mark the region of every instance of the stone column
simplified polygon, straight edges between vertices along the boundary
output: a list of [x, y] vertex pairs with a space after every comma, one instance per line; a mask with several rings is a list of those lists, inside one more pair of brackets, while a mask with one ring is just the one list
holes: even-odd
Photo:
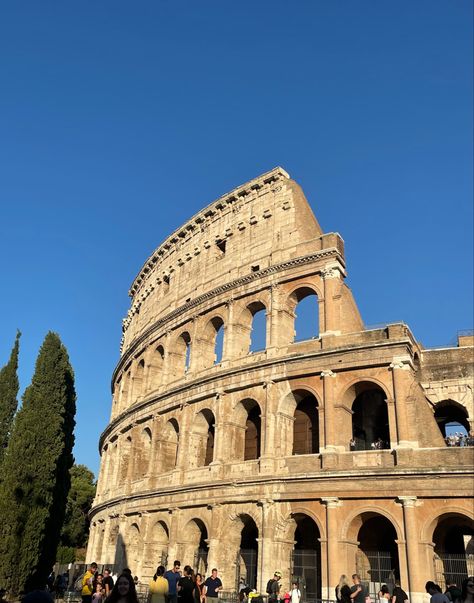
[[419, 570], [419, 550], [417, 534], [417, 525], [415, 513], [415, 507], [417, 503], [417, 496], [399, 496], [398, 501], [403, 505], [403, 513], [406, 547], [407, 569], [407, 575], [408, 579], [407, 590], [410, 600], [414, 603], [421, 603], [424, 596], [424, 591], [423, 584], [420, 580], [421, 574]]
[[176, 468], [179, 471], [183, 472], [187, 466], [187, 458], [189, 453], [190, 431], [190, 426], [193, 410], [189, 404], [183, 404], [181, 407], [181, 416], [179, 422], [179, 431], [178, 450]]
[[406, 398], [408, 393], [405, 375], [411, 370], [409, 364], [405, 363], [401, 358], [391, 363], [389, 367], [392, 371], [393, 387], [395, 403], [396, 425], [397, 425], [398, 447], [412, 447], [413, 443], [410, 437], [410, 431], [407, 417]]
[[177, 507], [169, 509], [170, 516], [169, 527], [169, 536], [168, 559], [168, 568], [172, 565], [174, 560], [178, 559], [186, 563], [186, 561], [180, 559], [180, 547], [178, 543], [179, 536], [181, 529], [179, 522], [181, 510]]
[[[211, 512], [210, 531], [209, 531], [207, 543], [208, 543], [208, 567], [207, 572], [209, 576], [212, 567], [216, 567], [222, 571], [222, 563], [220, 560], [221, 555], [220, 546], [220, 538], [219, 538], [221, 531], [220, 529], [223, 509], [221, 504], [217, 503], [210, 506], [208, 508]], [[228, 585], [224, 586], [224, 590], [231, 590]]]
[[213, 479], [218, 479], [221, 477], [222, 465], [228, 457], [227, 452], [228, 452], [227, 448], [228, 442], [226, 438], [228, 427], [225, 422], [225, 417], [231, 414], [225, 410], [228, 397], [225, 392], [217, 392], [215, 395], [215, 406], [214, 447], [213, 461], [209, 464], [212, 466], [212, 473]]
[[261, 434], [262, 438], [261, 445], [262, 450], [260, 460], [260, 470], [265, 473], [274, 472], [275, 460], [274, 440], [275, 414], [273, 406], [274, 403], [273, 398], [274, 382], [269, 381], [262, 384], [265, 392], [265, 408], [261, 418]]
[[339, 306], [336, 300], [337, 289], [339, 285], [339, 281], [341, 274], [342, 267], [337, 263], [326, 266], [321, 273], [324, 284], [324, 330], [322, 331], [320, 324], [320, 336], [336, 335], [340, 333], [339, 314]]
[[[327, 569], [326, 576], [323, 576], [322, 593], [322, 597], [328, 599], [332, 599], [332, 587], [338, 582], [339, 576], [339, 554], [340, 554], [337, 529], [338, 525], [337, 520], [337, 507], [341, 506], [341, 501], [336, 497], [325, 497], [321, 499], [326, 508], [326, 528], [327, 542], [326, 551], [327, 555], [326, 560], [326, 567]], [[326, 582], [324, 586], [324, 577]]]
[[337, 450], [335, 443], [335, 425], [334, 416], [335, 412], [334, 405], [334, 388], [336, 375], [332, 370], [321, 371], [321, 377], [323, 381], [323, 394], [324, 416], [324, 451], [333, 451]]
[[234, 299], [230, 298], [226, 303], [227, 313], [227, 319], [224, 325], [224, 337], [222, 355], [222, 362], [228, 361], [232, 359], [235, 355], [233, 352], [234, 326]]
[[263, 499], [257, 503], [261, 510], [261, 529], [259, 533], [259, 540], [257, 574], [257, 590], [262, 593], [265, 592], [266, 584], [270, 576], [266, 577], [266, 573], [270, 567], [273, 559], [272, 554], [273, 539], [272, 536], [274, 532], [274, 523], [272, 520], [272, 509], [275, 501], [269, 499]]

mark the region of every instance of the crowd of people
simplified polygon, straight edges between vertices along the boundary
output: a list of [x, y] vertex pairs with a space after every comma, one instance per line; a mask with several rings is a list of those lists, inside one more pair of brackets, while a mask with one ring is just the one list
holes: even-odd
[[[199, 573], [195, 573], [191, 566], [186, 565], [181, 572], [181, 562], [177, 559], [168, 571], [161, 564], [157, 569], [148, 586], [148, 603], [217, 603], [219, 592], [222, 588], [222, 583], [219, 577], [217, 568], [212, 569], [211, 575], [206, 578]], [[92, 563], [82, 578], [82, 588], [81, 593], [82, 603], [138, 603], [137, 587], [139, 583], [138, 578], [132, 576], [132, 571], [126, 568], [117, 576], [112, 576], [110, 570], [105, 569], [103, 574], [98, 573], [96, 563]]]
[[[430, 603], [474, 603], [474, 577], [469, 577], [464, 579], [460, 588], [453, 582], [448, 583], [444, 594], [441, 587], [432, 581], [428, 581], [425, 586], [425, 590], [430, 596]], [[352, 579], [353, 584], [350, 587], [347, 576], [342, 575], [338, 584], [335, 590], [336, 599], [338, 603], [369, 603], [370, 599], [366, 586], [362, 582], [358, 574], [353, 574]], [[399, 581], [395, 581], [394, 589], [389, 589], [388, 585], [382, 584], [378, 595], [378, 603], [409, 603], [409, 598], [406, 592], [402, 589]]]
[[472, 432], [469, 434], [463, 434], [460, 432], [456, 432], [450, 434], [445, 437], [446, 444], [450, 447], [458, 446], [462, 447], [467, 446], [474, 446], [474, 433]]

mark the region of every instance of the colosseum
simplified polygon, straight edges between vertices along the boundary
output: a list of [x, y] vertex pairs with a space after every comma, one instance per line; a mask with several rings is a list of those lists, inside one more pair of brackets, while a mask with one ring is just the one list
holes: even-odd
[[112, 378], [112, 419], [100, 438], [101, 467], [93, 509], [87, 560], [118, 567], [128, 566], [146, 583], [158, 564], [178, 559], [207, 574], [217, 566], [226, 592], [235, 591], [241, 579], [262, 592], [275, 569], [282, 572], [284, 589], [294, 576], [304, 589], [305, 603], [333, 597], [340, 574], [360, 573], [374, 598], [381, 583], [391, 583], [398, 577], [413, 603], [426, 601], [425, 580], [436, 580], [441, 586], [474, 573], [473, 450], [467, 437], [461, 446], [447, 446], [445, 429], [454, 424], [465, 432], [473, 430], [473, 333], [460, 335], [456, 346], [426, 350], [404, 322], [366, 328], [347, 284], [343, 238], [339, 234], [322, 232], [299, 185], [278, 167], [212, 202], [166, 239], [145, 262], [130, 288], [131, 306], [123, 323], [121, 356]]

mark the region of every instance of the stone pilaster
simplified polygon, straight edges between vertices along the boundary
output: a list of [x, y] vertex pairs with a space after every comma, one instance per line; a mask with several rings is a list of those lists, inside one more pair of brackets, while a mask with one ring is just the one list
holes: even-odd
[[407, 575], [408, 579], [407, 590], [411, 601], [418, 603], [422, 603], [424, 596], [424, 589], [422, 575], [420, 571], [420, 564], [419, 545], [417, 533], [417, 525], [415, 508], [417, 504], [417, 496], [398, 496], [398, 501], [402, 504], [404, 525], [407, 566]]
[[389, 365], [392, 372], [392, 377], [395, 406], [397, 433], [397, 446], [402, 448], [407, 447], [411, 448], [417, 446], [417, 442], [413, 441], [410, 433], [411, 431], [407, 416], [407, 397], [409, 393], [409, 389], [410, 385], [407, 378], [411, 369], [409, 364], [402, 359], [397, 359]]
[[336, 375], [332, 370], [321, 371], [321, 378], [323, 381], [323, 394], [324, 416], [324, 441], [323, 445], [325, 451], [335, 451], [338, 449], [335, 445], [335, 425], [334, 388], [336, 379]]
[[332, 599], [332, 588], [338, 582], [339, 576], [339, 550], [338, 533], [337, 508], [341, 506], [342, 502], [336, 497], [323, 497], [321, 500], [326, 508], [326, 532], [327, 536], [326, 541], [326, 576], [323, 576], [322, 593], [322, 597], [328, 599]]

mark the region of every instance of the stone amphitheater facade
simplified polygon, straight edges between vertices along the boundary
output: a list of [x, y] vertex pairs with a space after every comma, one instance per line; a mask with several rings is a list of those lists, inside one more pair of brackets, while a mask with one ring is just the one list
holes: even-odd
[[[299, 185], [278, 167], [211, 203], [165, 240], [142, 266], [130, 289], [131, 307], [123, 323], [121, 357], [112, 377], [113, 397], [111, 419], [100, 440], [101, 464], [97, 493], [90, 515], [91, 528], [87, 560], [120, 567], [127, 565], [145, 582], [159, 564], [178, 559], [206, 573], [216, 565], [227, 591], [235, 590], [240, 577], [262, 591], [276, 568], [282, 572], [284, 587], [294, 575], [301, 581], [307, 601], [332, 596], [340, 575], [359, 572], [373, 591], [398, 575], [414, 603], [424, 600], [424, 582], [430, 578], [441, 582], [473, 571], [473, 448], [446, 446], [442, 433], [451, 419], [473, 430], [473, 336], [460, 337], [458, 347], [425, 350], [403, 322], [366, 329], [345, 278], [344, 242], [339, 234], [322, 232]], [[315, 335], [301, 342], [295, 335], [298, 308], [309, 299], [314, 305]], [[255, 350], [255, 319], [264, 316], [265, 327], [262, 350]], [[372, 443], [380, 438], [384, 449], [372, 449]]]

